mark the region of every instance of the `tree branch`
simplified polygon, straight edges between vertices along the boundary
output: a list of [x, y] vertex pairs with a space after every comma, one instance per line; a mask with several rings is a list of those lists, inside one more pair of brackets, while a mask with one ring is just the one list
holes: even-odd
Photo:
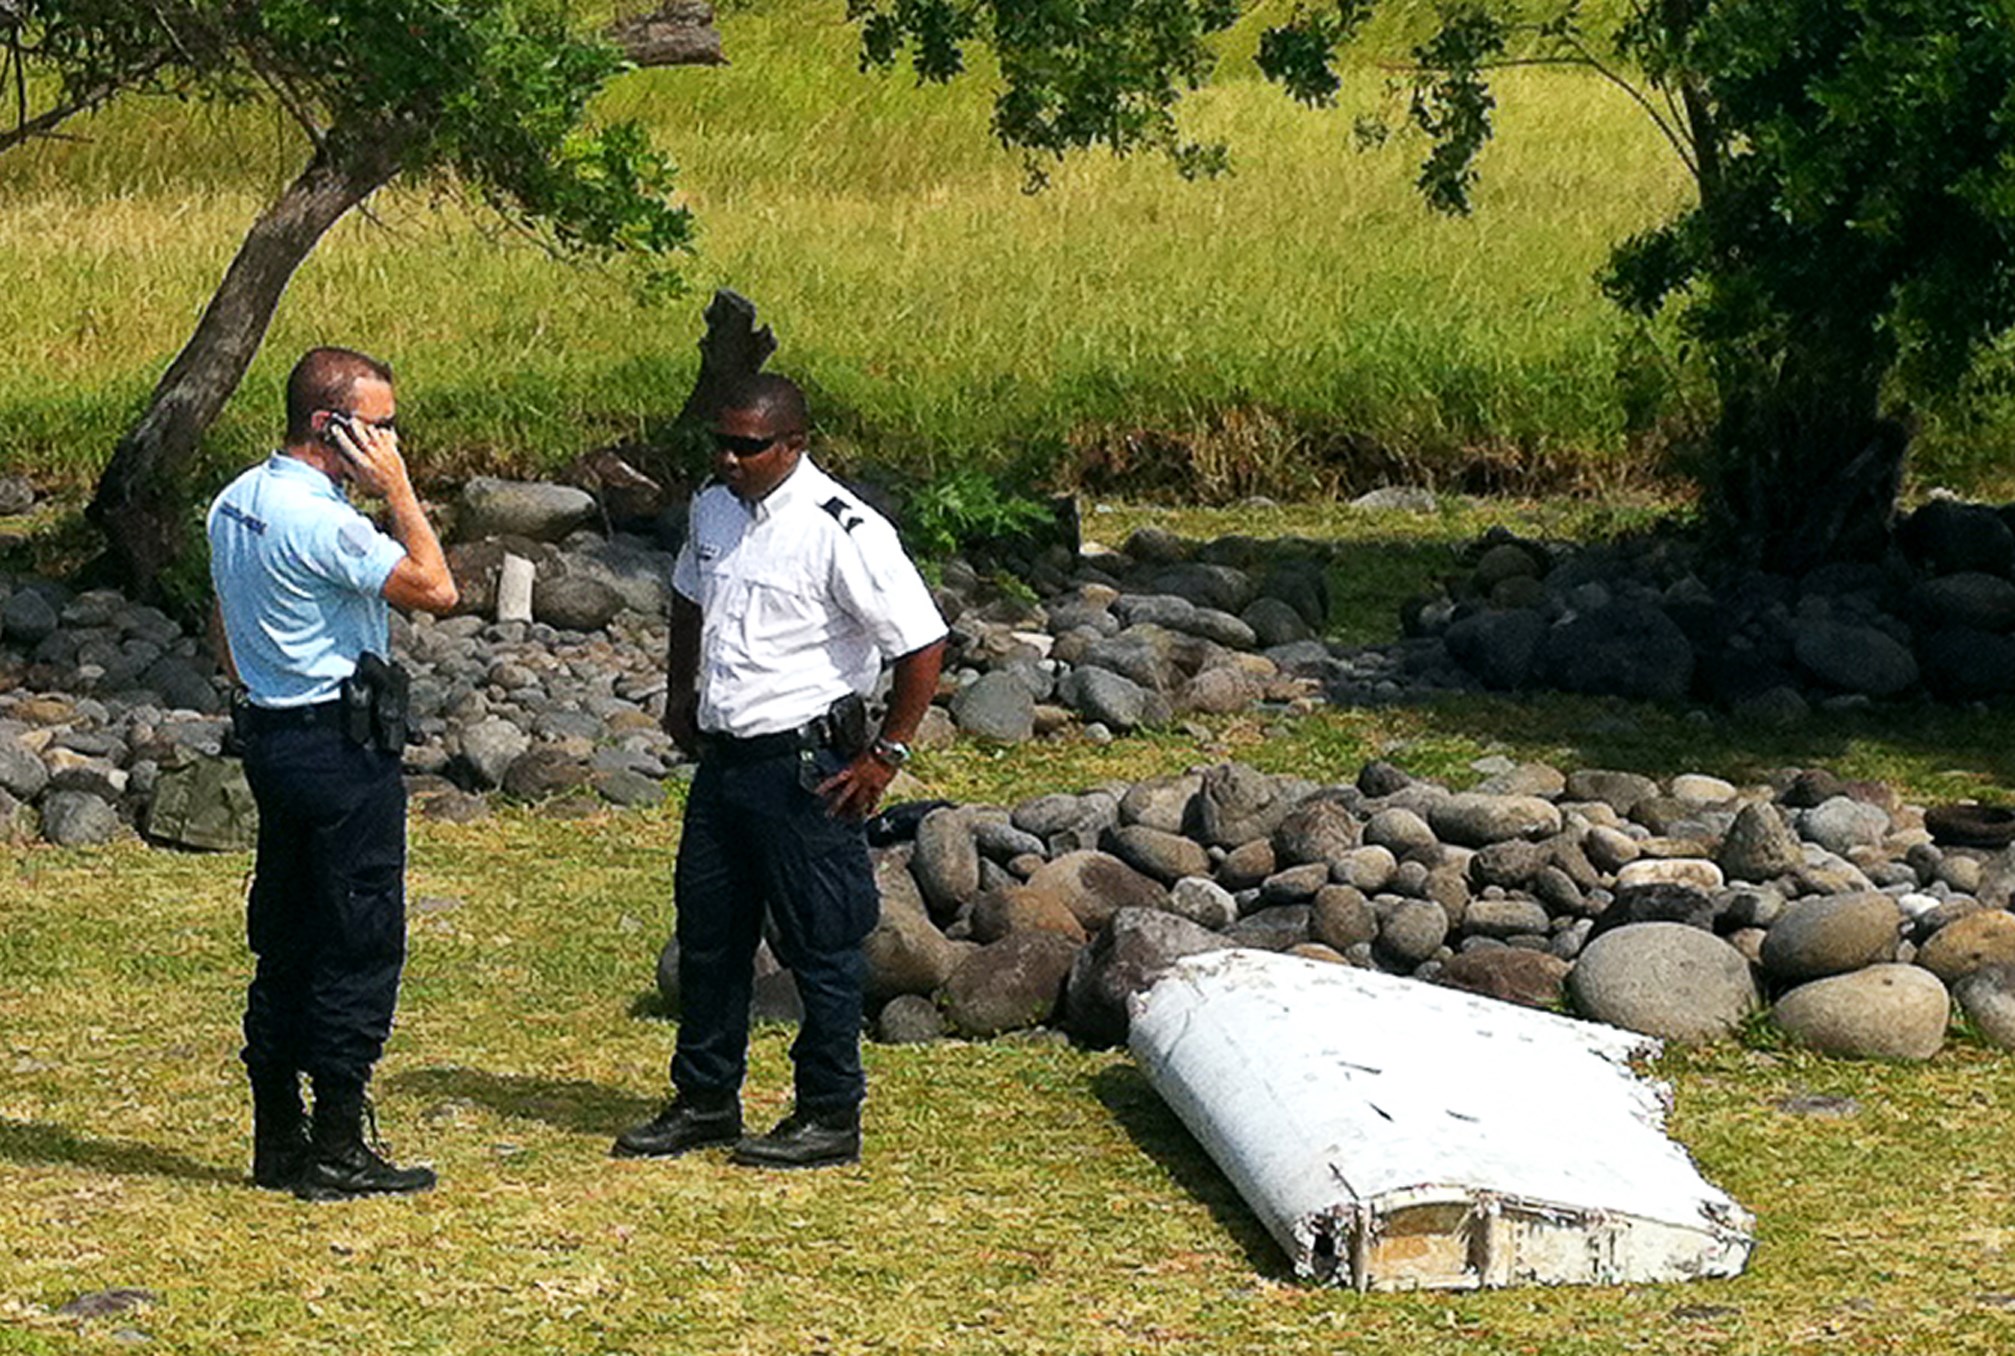
[[17, 145], [37, 137], [52, 135], [52, 129], [75, 114], [82, 112], [110, 97], [119, 87], [117, 83], [108, 81], [87, 91], [67, 104], [58, 105], [32, 118], [23, 118], [12, 128], [0, 133], [0, 154]]

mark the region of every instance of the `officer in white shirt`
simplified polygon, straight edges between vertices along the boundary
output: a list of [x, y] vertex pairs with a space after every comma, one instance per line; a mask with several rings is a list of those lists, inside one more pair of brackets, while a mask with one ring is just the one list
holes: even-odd
[[[207, 525], [216, 602], [212, 623], [221, 659], [243, 689], [233, 714], [260, 820], [254, 881], [248, 898], [248, 938], [258, 963], [246, 997], [244, 1059], [253, 1086], [255, 1184], [318, 1199], [418, 1191], [434, 1185], [433, 1171], [388, 1164], [364, 1141], [365, 1087], [390, 1028], [404, 955], [405, 804], [394, 672], [389, 666], [389, 605], [444, 613], [456, 604], [457, 590], [398, 453], [392, 372], [383, 363], [350, 349], [317, 348], [304, 355], [288, 378], [286, 446], [233, 481], [214, 500]], [[382, 533], [348, 502], [345, 481], [385, 498], [392, 534]], [[307, 1073], [315, 1090], [312, 1127], [302, 1107], [300, 1077]]]
[[[862, 826], [899, 767], [936, 689], [947, 627], [889, 523], [805, 457], [808, 421], [803, 393], [786, 378], [762, 373], [728, 395], [714, 426], [715, 480], [693, 499], [688, 537], [674, 569], [666, 729], [701, 761], [688, 800], [675, 878], [682, 1015], [671, 1076], [676, 1096], [654, 1119], [623, 1132], [613, 1150], [619, 1156], [673, 1154], [733, 1142], [732, 1161], [749, 1166], [812, 1167], [858, 1160], [864, 1083], [859, 1053], [864, 967], [861, 945], [877, 921], [879, 902]], [[739, 1093], [745, 1069], [753, 965], [766, 914], [775, 927], [778, 957], [793, 973], [805, 1014], [794, 1046], [795, 1106], [768, 1134], [743, 1137]], [[861, 704], [887, 660], [893, 664], [893, 685], [879, 734], [869, 737]]]

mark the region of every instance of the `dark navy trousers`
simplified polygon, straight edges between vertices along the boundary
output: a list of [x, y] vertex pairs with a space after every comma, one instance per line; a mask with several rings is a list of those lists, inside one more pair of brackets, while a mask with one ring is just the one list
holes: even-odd
[[244, 1060], [254, 1077], [304, 1071], [321, 1079], [366, 1082], [389, 1034], [405, 952], [404, 866], [406, 797], [398, 757], [352, 743], [333, 726], [258, 731], [245, 740], [245, 769], [260, 815], [254, 880], [248, 903], [248, 940], [257, 960], [244, 1016]]
[[766, 916], [774, 923], [777, 959], [792, 972], [805, 1013], [792, 1049], [798, 1110], [815, 1113], [851, 1107], [862, 1101], [866, 1089], [859, 1054], [865, 968], [861, 945], [876, 924], [880, 903], [863, 830], [858, 822], [834, 819], [805, 785], [835, 773], [844, 762], [835, 752], [820, 749], [806, 768], [795, 751], [749, 760], [711, 753], [703, 759], [689, 794], [674, 880], [682, 1014], [670, 1077], [682, 1094], [738, 1091], [745, 1074], [754, 960]]

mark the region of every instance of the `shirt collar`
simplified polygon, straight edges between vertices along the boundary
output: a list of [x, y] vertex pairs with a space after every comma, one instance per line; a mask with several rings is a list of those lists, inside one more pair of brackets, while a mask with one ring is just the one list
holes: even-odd
[[276, 450], [269, 457], [266, 467], [268, 474], [299, 481], [306, 487], [334, 499], [344, 499], [341, 491], [328, 475], [308, 463], [281, 450]]
[[799, 461], [789, 474], [766, 497], [749, 506], [753, 520], [763, 521], [780, 512], [786, 511], [798, 501], [814, 495], [823, 476], [812, 463], [808, 454], [801, 454]]

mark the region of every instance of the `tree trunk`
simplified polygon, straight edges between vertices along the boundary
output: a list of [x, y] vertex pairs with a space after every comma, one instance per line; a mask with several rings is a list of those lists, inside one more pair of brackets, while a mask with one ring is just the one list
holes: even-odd
[[1887, 549], [1910, 434], [1905, 424], [1880, 416], [1881, 377], [1887, 365], [1869, 338], [1817, 330], [1789, 348], [1772, 374], [1725, 382], [1717, 445], [1721, 473], [1710, 486], [1710, 511], [1732, 559], [1777, 572], [1797, 575], [1830, 561], [1874, 561]]
[[259, 347], [291, 277], [329, 228], [397, 172], [396, 137], [359, 136], [329, 140], [253, 225], [189, 340], [158, 383], [143, 414], [120, 442], [99, 481], [86, 517], [107, 537], [107, 562], [117, 582], [143, 598], [159, 599], [163, 571], [180, 551], [186, 486], [183, 474], [205, 431], [237, 387]]

